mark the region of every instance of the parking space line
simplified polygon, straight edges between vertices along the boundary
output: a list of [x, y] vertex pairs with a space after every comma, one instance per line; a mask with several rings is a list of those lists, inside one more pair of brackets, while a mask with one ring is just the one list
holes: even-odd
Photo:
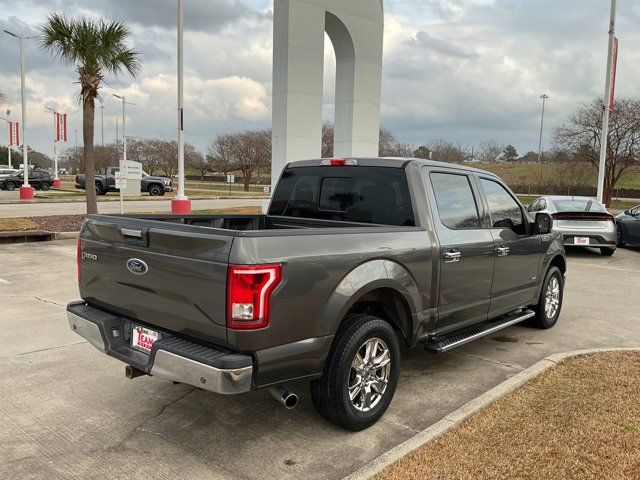
[[8, 285], [12, 283], [10, 282], [9, 281], [2, 278], [0, 278], [0, 284]]

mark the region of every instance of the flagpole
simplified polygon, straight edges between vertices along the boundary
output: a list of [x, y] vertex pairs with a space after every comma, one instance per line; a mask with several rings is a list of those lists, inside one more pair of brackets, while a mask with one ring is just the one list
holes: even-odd
[[602, 122], [601, 144], [598, 175], [597, 198], [600, 203], [604, 203], [604, 187], [606, 163], [609, 123], [609, 114], [613, 107], [612, 96], [614, 64], [615, 30], [616, 4], [616, 0], [611, 0], [610, 24], [608, 50], [606, 78], [604, 105], [605, 105]]

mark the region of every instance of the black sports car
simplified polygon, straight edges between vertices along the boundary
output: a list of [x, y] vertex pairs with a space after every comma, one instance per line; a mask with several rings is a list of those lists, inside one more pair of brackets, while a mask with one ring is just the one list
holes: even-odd
[[640, 246], [640, 205], [635, 207], [620, 214], [615, 218], [617, 226], [618, 236], [618, 245], [623, 246], [627, 245], [632, 246]]

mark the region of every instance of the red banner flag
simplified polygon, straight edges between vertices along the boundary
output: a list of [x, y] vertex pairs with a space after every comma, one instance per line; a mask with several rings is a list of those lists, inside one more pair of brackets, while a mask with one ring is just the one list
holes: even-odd
[[9, 122], [9, 146], [19, 146], [20, 144], [19, 131], [19, 123], [17, 122]]
[[67, 142], [67, 114], [62, 114], [56, 113], [56, 134], [55, 141], [61, 142]]

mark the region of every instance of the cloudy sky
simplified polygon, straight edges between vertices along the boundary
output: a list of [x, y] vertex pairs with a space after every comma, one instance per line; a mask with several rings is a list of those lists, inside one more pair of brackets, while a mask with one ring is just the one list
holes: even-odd
[[[604, 0], [386, 0], [385, 5], [385, 52], [384, 57], [382, 121], [401, 141], [419, 145], [438, 138], [475, 145], [489, 139], [514, 144], [520, 153], [537, 149], [542, 91], [549, 95], [545, 132], [548, 140], [552, 128], [568, 116], [578, 104], [602, 94], [604, 88], [609, 2]], [[218, 133], [271, 126], [272, 0], [186, 0], [185, 69], [186, 139], [203, 150]], [[121, 108], [111, 93], [118, 92], [136, 104], [127, 111], [127, 135], [175, 138], [176, 60], [176, 0], [0, 0], [0, 28], [32, 35], [51, 12], [121, 19], [132, 27], [132, 46], [143, 55], [144, 69], [139, 78], [107, 78], [103, 91], [105, 143], [115, 141], [115, 119]], [[29, 144], [50, 154], [53, 119], [43, 106], [51, 106], [70, 114], [70, 146], [74, 145], [73, 128], [81, 126], [77, 98], [78, 88], [73, 69], [39, 51], [33, 40], [26, 46]], [[619, 0], [617, 32], [620, 42], [617, 95], [640, 96], [640, 1]], [[16, 39], [3, 34], [0, 38], [0, 91], [5, 91], [12, 114], [19, 115], [19, 59]], [[335, 61], [328, 41], [325, 70], [325, 120], [331, 120]], [[96, 143], [101, 143], [99, 107], [96, 118]]]

